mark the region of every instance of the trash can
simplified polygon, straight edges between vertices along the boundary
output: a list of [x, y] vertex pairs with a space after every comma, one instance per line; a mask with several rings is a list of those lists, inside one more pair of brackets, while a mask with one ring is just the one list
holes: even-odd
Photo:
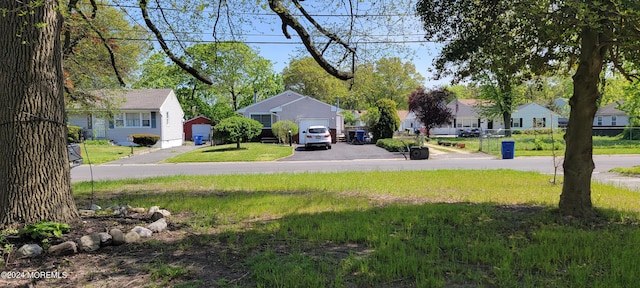
[[413, 160], [424, 160], [428, 159], [429, 155], [429, 149], [430, 148], [426, 147], [412, 146], [414, 147], [410, 147], [410, 159]]
[[194, 135], [193, 137], [194, 141], [194, 145], [199, 146], [197, 145], [202, 145], [202, 136], [200, 135]]
[[361, 143], [364, 143], [365, 141], [365, 130], [356, 130], [355, 137], [356, 135], [356, 140]]
[[501, 154], [502, 152], [502, 159], [514, 159], [515, 142], [510, 140], [504, 140], [506, 141], [502, 141]]

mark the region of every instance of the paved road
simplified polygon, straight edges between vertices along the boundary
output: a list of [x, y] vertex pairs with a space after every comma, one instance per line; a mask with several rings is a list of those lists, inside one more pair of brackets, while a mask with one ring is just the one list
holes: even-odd
[[[517, 157], [505, 160], [481, 153], [449, 153], [432, 149], [429, 160], [405, 160], [400, 153], [390, 153], [372, 145], [357, 146], [345, 144], [336, 144], [332, 150], [296, 151], [292, 157], [271, 162], [206, 163], [154, 164], [167, 158], [197, 148], [192, 146], [185, 146], [154, 151], [146, 154], [135, 156], [96, 166], [84, 165], [71, 169], [72, 182], [96, 180], [102, 180], [177, 175], [205, 175], [259, 173], [310, 172], [379, 171], [429, 170], [442, 169], [510, 169], [524, 171], [533, 171], [551, 175], [555, 172], [552, 157]], [[632, 167], [640, 164], [640, 155], [603, 155], [594, 157], [595, 167], [593, 179], [599, 182], [608, 183], [640, 191], [640, 177], [625, 177], [607, 172], [613, 167]], [[559, 174], [563, 173], [560, 166]]]

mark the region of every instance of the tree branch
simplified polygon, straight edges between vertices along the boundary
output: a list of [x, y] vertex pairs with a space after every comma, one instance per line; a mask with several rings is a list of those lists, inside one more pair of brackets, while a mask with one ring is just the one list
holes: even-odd
[[[294, 29], [300, 37], [307, 50], [320, 66], [331, 75], [342, 80], [347, 80], [354, 77], [353, 71], [349, 72], [339, 70], [327, 61], [322, 54], [314, 45], [310, 35], [306, 30], [289, 12], [284, 6], [280, 0], [269, 0], [270, 9], [278, 15], [283, 23], [282, 26], [283, 34], [289, 39], [291, 38], [287, 31], [287, 26], [288, 26]], [[340, 42], [351, 53], [355, 53], [355, 50], [354, 50], [337, 38], [336, 42]], [[332, 34], [323, 29], [320, 25], [316, 23], [316, 29], [326, 32], [325, 36], [332, 38], [328, 34]], [[299, 3], [297, 5], [301, 10]]]
[[151, 20], [148, 13], [147, 6], [147, 0], [140, 0], [139, 5], [143, 17], [146, 25], [153, 32], [161, 47], [167, 56], [177, 65], [182, 69], [200, 81], [209, 85], [212, 85], [213, 83], [209, 78], [201, 74], [195, 69], [177, 57], [170, 49], [166, 43], [161, 33], [155, 25]]

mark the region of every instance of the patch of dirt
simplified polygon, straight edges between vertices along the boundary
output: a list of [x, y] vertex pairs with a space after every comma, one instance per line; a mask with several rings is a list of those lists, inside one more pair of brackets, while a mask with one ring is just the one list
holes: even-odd
[[[168, 220], [168, 230], [153, 234], [151, 238], [142, 238], [138, 243], [102, 247], [96, 252], [81, 252], [68, 256], [54, 256], [46, 253], [38, 257], [27, 259], [15, 259], [15, 250], [27, 243], [39, 244], [45, 248], [45, 252], [48, 246], [36, 241], [11, 236], [6, 240], [12, 244], [14, 253], [4, 253], [4, 265], [0, 267], [3, 276], [0, 280], [0, 287], [133, 287], [165, 287], [183, 283], [188, 287], [214, 287], [216, 283], [239, 284], [249, 275], [239, 264], [241, 259], [233, 252], [233, 247], [224, 247], [225, 243], [215, 243], [211, 241], [212, 235], [196, 233], [187, 226], [180, 223], [184, 215], [172, 215]], [[51, 242], [49, 246], [58, 244], [69, 240], [78, 242], [80, 237], [96, 232], [107, 232], [113, 228], [119, 228], [125, 233], [135, 226], [144, 226], [151, 221], [140, 217], [119, 218], [104, 216], [84, 217], [81, 222], [73, 224], [70, 232]]]

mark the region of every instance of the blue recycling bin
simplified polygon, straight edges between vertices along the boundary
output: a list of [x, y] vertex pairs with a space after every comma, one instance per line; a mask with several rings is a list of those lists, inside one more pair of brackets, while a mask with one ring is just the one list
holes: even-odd
[[194, 145], [199, 146], [197, 145], [202, 145], [202, 138], [204, 138], [200, 135], [194, 135], [193, 137], [194, 141]]
[[502, 159], [514, 159], [515, 141], [509, 140], [504, 140], [506, 141], [502, 141], [501, 154], [502, 152]]
[[355, 135], [358, 142], [363, 143], [364, 143], [365, 139], [365, 130], [356, 130], [356, 131]]

